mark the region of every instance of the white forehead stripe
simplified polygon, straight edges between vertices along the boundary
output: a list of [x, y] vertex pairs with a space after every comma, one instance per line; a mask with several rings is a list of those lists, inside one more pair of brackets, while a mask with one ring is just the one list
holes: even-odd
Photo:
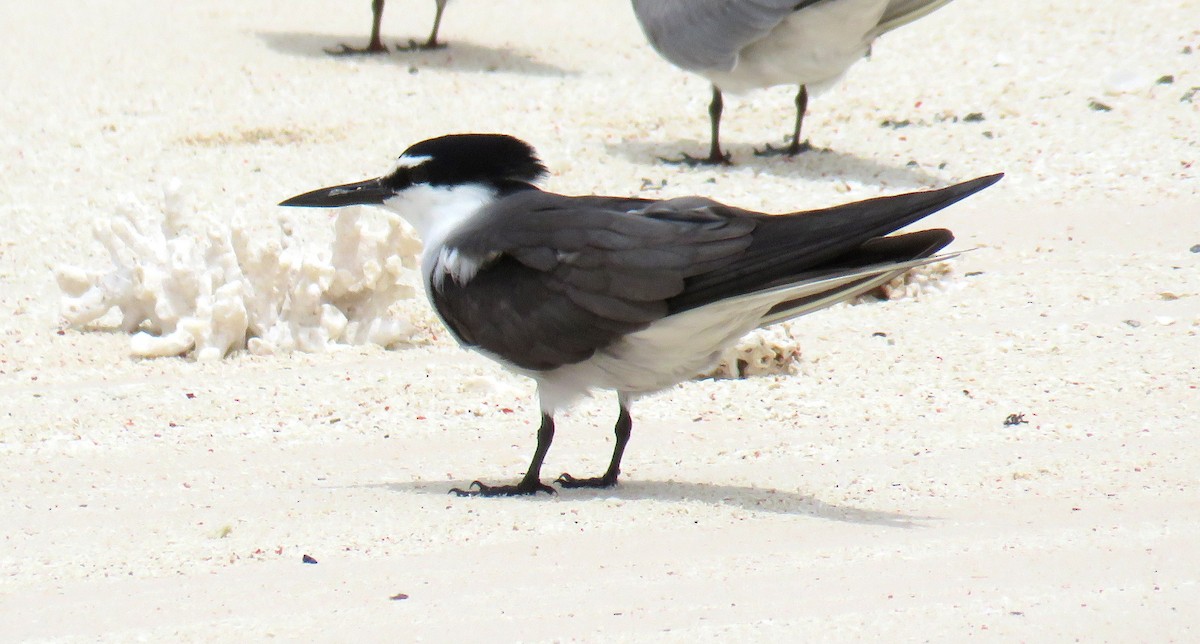
[[401, 155], [396, 161], [393, 167], [393, 170], [403, 168], [410, 168], [418, 166], [430, 160], [433, 157], [424, 155], [418, 156]]

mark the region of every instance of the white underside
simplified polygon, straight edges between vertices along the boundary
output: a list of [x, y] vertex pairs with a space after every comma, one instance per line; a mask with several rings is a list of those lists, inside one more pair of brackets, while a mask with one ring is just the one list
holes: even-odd
[[[791, 285], [721, 301], [662, 319], [643, 330], [629, 335], [585, 361], [546, 372], [515, 370], [536, 380], [543, 413], [555, 414], [596, 389], [617, 390], [629, 401], [641, 395], [662, 390], [689, 379], [714, 365], [724, 350], [752, 330], [824, 308], [875, 287], [914, 267], [946, 259], [953, 255], [943, 255], [905, 263], [871, 268], [838, 277]], [[818, 300], [784, 315], [767, 313], [777, 304], [817, 294], [866, 277], [873, 279], [849, 291]]]
[[807, 85], [810, 94], [818, 93], [835, 84], [848, 68], [866, 55], [887, 4], [887, 0], [840, 0], [820, 4], [792, 14], [765, 37], [741, 50], [736, 66], [730, 71], [710, 70], [702, 73], [723, 91], [736, 93], [784, 84]]

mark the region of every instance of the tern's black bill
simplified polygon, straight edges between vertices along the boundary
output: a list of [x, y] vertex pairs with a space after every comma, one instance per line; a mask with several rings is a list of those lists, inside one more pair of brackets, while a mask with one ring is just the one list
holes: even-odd
[[333, 208], [354, 205], [378, 205], [395, 195], [395, 191], [387, 187], [380, 177], [359, 182], [324, 188], [292, 197], [280, 203], [281, 206]]

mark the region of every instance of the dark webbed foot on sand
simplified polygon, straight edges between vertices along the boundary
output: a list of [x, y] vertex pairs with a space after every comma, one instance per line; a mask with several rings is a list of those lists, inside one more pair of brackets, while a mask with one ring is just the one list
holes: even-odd
[[620, 395], [620, 413], [614, 429], [615, 444], [613, 454], [608, 467], [602, 476], [583, 479], [578, 479], [567, 473], [562, 474], [554, 481], [564, 488], [589, 488], [598, 489], [614, 487], [618, 481], [622, 456], [631, 435], [632, 420], [629, 411], [632, 395], [623, 391]]
[[338, 48], [328, 49], [324, 49], [326, 54], [339, 57], [348, 56], [387, 54], [390, 51], [381, 43], [372, 43], [364, 48], [355, 48], [345, 44], [340, 44]]
[[782, 156], [794, 156], [798, 154], [810, 151], [821, 151], [821, 149], [812, 146], [807, 139], [803, 142], [790, 144], [784, 147], [776, 147], [768, 143], [762, 150], [755, 149], [754, 154], [759, 157]]
[[583, 479], [579, 479], [574, 477], [568, 473], [563, 473], [554, 481], [563, 487], [568, 489], [579, 488], [594, 488], [601, 489], [614, 487], [617, 483], [617, 475], [610, 476], [608, 475]]
[[557, 494], [556, 490], [540, 482], [540, 472], [544, 458], [553, 440], [554, 432], [554, 423], [551, 415], [543, 412], [542, 423], [538, 430], [538, 441], [534, 456], [526, 473], [516, 485], [493, 486], [487, 485], [478, 480], [473, 481], [465, 490], [460, 488], [453, 488], [448, 492], [461, 497], [468, 496], [497, 497], [502, 496], [532, 496], [541, 491], [553, 495]]
[[406, 46], [398, 44], [396, 46], [397, 51], [405, 51], [409, 52], [424, 51], [430, 51], [443, 49], [447, 47], [446, 43], [434, 41], [427, 41], [423, 43], [419, 43], [414, 40], [409, 40]]
[[659, 161], [666, 164], [675, 165], [685, 165], [690, 167], [705, 166], [732, 165], [731, 155], [728, 153], [713, 155], [711, 154], [707, 157], [695, 157], [686, 153], [681, 153], [680, 158], [674, 158], [658, 157]]
[[477, 480], [471, 483], [467, 489], [453, 488], [448, 492], [461, 497], [474, 496], [490, 497], [507, 496], [530, 496], [535, 495], [539, 492], [545, 492], [552, 495], [557, 493], [555, 489], [538, 481], [529, 482], [525, 481], [515, 485], [493, 486], [484, 484]]

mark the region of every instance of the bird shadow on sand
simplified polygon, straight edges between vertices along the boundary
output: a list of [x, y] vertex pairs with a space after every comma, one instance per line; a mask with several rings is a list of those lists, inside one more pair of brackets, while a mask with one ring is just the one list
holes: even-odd
[[[724, 149], [732, 155], [733, 168], [748, 168], [770, 175], [837, 180], [868, 185], [921, 188], [942, 186], [944, 179], [918, 166], [888, 163], [832, 149], [816, 149], [791, 157], [756, 157], [753, 147], [735, 144]], [[663, 160], [680, 158], [683, 153], [699, 156], [705, 156], [708, 143], [691, 140], [679, 140], [664, 142], [654, 142], [639, 140], [627, 140], [606, 145], [608, 151], [634, 162], [668, 168], [681, 167]], [[722, 175], [726, 168], [722, 166], [698, 166], [695, 171]]]
[[341, 36], [325, 34], [290, 32], [257, 32], [257, 36], [273, 50], [290, 55], [333, 60], [375, 61], [411, 68], [432, 68], [474, 72], [502, 72], [536, 76], [559, 77], [577, 76], [579, 72], [536, 60], [531, 55], [512, 48], [493, 48], [455, 40], [445, 48], [434, 50], [406, 50], [407, 43], [386, 43], [392, 50], [384, 54], [360, 55], [331, 55], [328, 51], [339, 49], [343, 43], [353, 46], [365, 46], [366, 35]]
[[[921, 523], [935, 518], [849, 507], [825, 502], [807, 494], [754, 487], [677, 481], [630, 480], [621, 482], [616, 488], [604, 490], [560, 489], [554, 497], [542, 494], [514, 499], [529, 502], [555, 502], [578, 503], [600, 500], [679, 502], [689, 502], [732, 507], [750, 511], [794, 515], [803, 515], [843, 522], [901, 528], [923, 527]], [[470, 482], [424, 481], [370, 484], [365, 487], [382, 487], [398, 492], [447, 496], [451, 488], [466, 488]], [[483, 503], [501, 501], [496, 499], [472, 499], [463, 498], [455, 501], [466, 503]]]

